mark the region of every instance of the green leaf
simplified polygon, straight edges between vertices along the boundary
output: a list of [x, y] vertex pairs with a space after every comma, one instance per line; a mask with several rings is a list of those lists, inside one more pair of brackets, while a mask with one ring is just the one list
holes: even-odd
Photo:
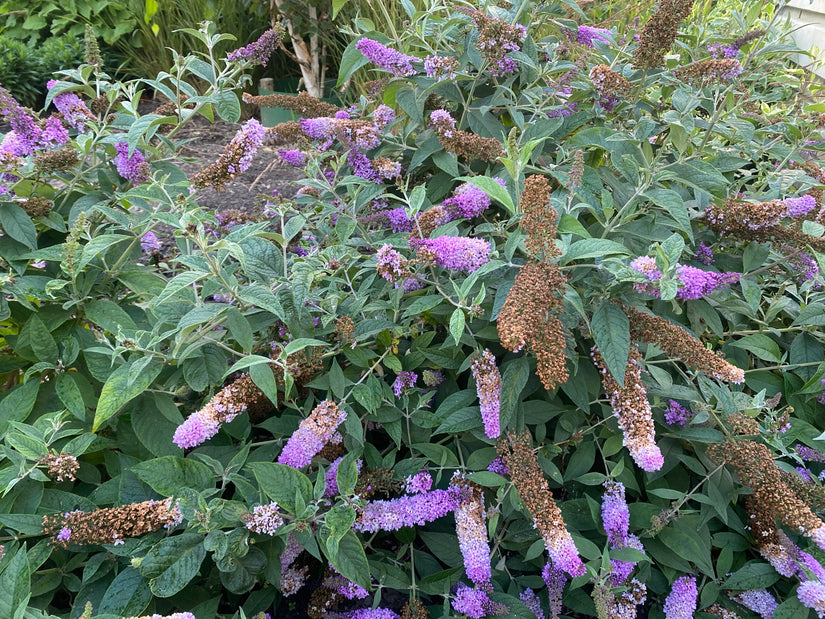
[[17, 552], [0, 576], [0, 617], [7, 619], [18, 619], [22, 617], [31, 595], [31, 577], [25, 544]]
[[111, 301], [104, 299], [98, 299], [86, 304], [85, 309], [86, 318], [98, 326], [111, 333], [116, 335], [121, 330], [128, 330], [133, 331], [138, 328], [130, 316], [117, 304]]
[[86, 416], [86, 406], [83, 402], [83, 398], [72, 375], [68, 373], [58, 374], [54, 384], [54, 390], [60, 400], [70, 413], [82, 421]]
[[275, 405], [277, 405], [278, 397], [277, 386], [272, 369], [268, 364], [257, 364], [249, 367], [249, 373], [250, 377], [255, 384], [269, 399]]
[[457, 344], [458, 346], [465, 326], [465, 318], [463, 310], [460, 308], [456, 308], [453, 312], [450, 321], [449, 327], [451, 336], [454, 338], [456, 346]]
[[33, 314], [24, 327], [32, 349], [38, 360], [53, 363], [57, 362], [59, 353], [57, 345], [54, 340], [49, 331], [40, 319], [37, 314]]
[[664, 528], [657, 537], [664, 544], [674, 553], [696, 565], [702, 572], [711, 578], [715, 577], [710, 554], [710, 545], [709, 534], [706, 529], [696, 530], [680, 520]]
[[213, 475], [208, 466], [195, 460], [170, 455], [141, 462], [132, 466], [130, 470], [142, 481], [148, 485], [156, 492], [164, 496], [172, 496], [179, 493], [182, 488], [189, 488], [199, 491], [212, 489], [214, 485]]
[[341, 87], [352, 75], [358, 69], [368, 64], [368, 60], [356, 47], [358, 40], [354, 40], [349, 43], [341, 56], [338, 72], [338, 79], [335, 87]]
[[328, 344], [321, 340], [309, 338], [299, 338], [289, 343], [284, 349], [281, 354], [282, 359], [283, 358], [308, 347], [325, 346]]
[[111, 374], [102, 388], [95, 415], [92, 431], [97, 431], [101, 424], [117, 413], [125, 404], [145, 391], [160, 373], [163, 363], [158, 359], [153, 358], [135, 375], [134, 370], [139, 367], [140, 361], [134, 362], [128, 362], [119, 367]]
[[329, 557], [332, 564], [336, 571], [349, 580], [369, 590], [371, 586], [370, 579], [370, 569], [361, 543], [356, 535], [352, 531], [348, 531], [338, 542], [338, 549], [334, 557]]
[[358, 477], [358, 473], [357, 458], [355, 453], [350, 452], [340, 461], [336, 474], [336, 480], [338, 488], [338, 493], [345, 496], [351, 495], [354, 490]]
[[624, 382], [630, 346], [629, 319], [621, 309], [609, 301], [605, 301], [596, 309], [591, 320], [591, 330], [594, 340], [611, 375], [620, 387], [624, 387]]
[[294, 512], [296, 507], [296, 495], [300, 495], [306, 503], [311, 502], [313, 495], [312, 484], [305, 474], [287, 465], [271, 462], [254, 462], [249, 464], [262, 492], [289, 512]]
[[501, 368], [502, 376], [502, 385], [500, 399], [500, 427], [502, 431], [507, 428], [515, 412], [525, 386], [530, 376], [530, 363], [525, 355], [504, 363]]
[[203, 535], [194, 533], [184, 533], [184, 534], [164, 539], [154, 545], [143, 559], [139, 568], [142, 575], [149, 579], [149, 586], [151, 591], [155, 596], [164, 598], [173, 596], [180, 591], [195, 577], [206, 554], [203, 544]]
[[253, 286], [242, 286], [238, 293], [239, 299], [246, 303], [259, 307], [273, 314], [281, 320], [286, 320], [284, 310], [281, 304], [275, 296], [269, 289], [262, 286]]
[[623, 244], [606, 239], [600, 239], [590, 238], [580, 240], [575, 242], [570, 245], [560, 261], [563, 264], [577, 260], [588, 258], [602, 257], [613, 254], [619, 254], [628, 255], [629, 253]]
[[9, 422], [14, 421], [23, 422], [32, 410], [34, 406], [39, 388], [39, 382], [36, 380], [29, 380], [29, 381], [15, 387], [4, 396], [0, 403], [0, 434], [5, 433], [8, 427]]
[[753, 560], [748, 562], [741, 568], [732, 574], [724, 583], [723, 588], [727, 589], [740, 590], [760, 589], [769, 587], [779, 580], [780, 576], [771, 564], [760, 561]]
[[149, 588], [146, 581], [138, 570], [132, 567], [126, 567], [116, 576], [107, 589], [99, 605], [95, 610], [97, 614], [110, 614], [122, 617], [136, 617], [141, 615], [152, 599], [152, 593]]
[[679, 229], [687, 235], [693, 242], [693, 230], [690, 224], [690, 216], [684, 201], [680, 195], [671, 189], [649, 189], [642, 197], [646, 198], [652, 202], [657, 206], [664, 208], [668, 213], [679, 225]]
[[508, 211], [511, 215], [515, 214], [516, 209], [512, 198], [506, 188], [502, 187], [499, 183], [492, 178], [485, 176], [476, 176], [472, 177], [463, 177], [456, 179], [458, 181], [467, 182], [482, 190], [491, 198], [501, 203]]
[[332, 16], [333, 21], [341, 9], [346, 5], [349, 0], [333, 0], [332, 5], [333, 11]]
[[782, 355], [778, 344], [768, 336], [763, 334], [753, 334], [744, 337], [736, 341], [730, 342], [731, 346], [744, 349], [763, 360], [777, 363], [781, 361]]
[[794, 326], [801, 325], [813, 325], [820, 326], [825, 325], [825, 304], [815, 302], [806, 306], [799, 314], [793, 323]]
[[770, 619], [808, 619], [811, 614], [811, 609], [805, 607], [799, 599], [795, 596], [790, 596], [775, 609]]
[[230, 123], [236, 123], [240, 120], [241, 114], [241, 107], [237, 96], [232, 90], [224, 90], [217, 93], [215, 104], [215, 108], [220, 118]]
[[36, 229], [28, 214], [21, 208], [13, 203], [5, 202], [0, 204], [0, 225], [8, 236], [18, 242], [33, 250], [37, 248], [37, 236]]

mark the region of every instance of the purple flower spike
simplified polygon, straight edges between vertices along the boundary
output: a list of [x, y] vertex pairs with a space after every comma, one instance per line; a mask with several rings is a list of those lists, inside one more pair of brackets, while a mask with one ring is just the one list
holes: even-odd
[[667, 424], [674, 425], [685, 426], [689, 420], [693, 418], [693, 413], [685, 407], [674, 400], [670, 399], [668, 405], [665, 409], [665, 420]]
[[419, 61], [418, 58], [407, 55], [387, 47], [369, 38], [363, 38], [356, 44], [356, 48], [371, 62], [375, 64], [380, 68], [389, 71], [395, 76], [409, 76], [417, 73], [410, 63]]
[[431, 253], [436, 264], [447, 269], [472, 272], [480, 268], [489, 261], [490, 243], [482, 239], [463, 237], [444, 236], [434, 239], [410, 240], [416, 248], [422, 248]]
[[238, 62], [246, 60], [253, 64], [261, 65], [265, 67], [281, 40], [281, 33], [277, 32], [273, 29], [269, 29], [256, 41], [245, 46], [232, 51], [227, 54], [227, 61], [234, 62]]
[[664, 610], [666, 619], [692, 619], [696, 610], [697, 604], [697, 593], [696, 578], [692, 576], [684, 576], [675, 581], [664, 605]]
[[439, 518], [455, 510], [468, 493], [467, 489], [452, 487], [446, 490], [436, 490], [414, 495], [408, 495], [389, 500], [377, 500], [368, 502], [363, 509], [359, 518], [353, 526], [353, 530], [361, 532], [393, 531], [410, 526], [422, 526]]
[[278, 458], [278, 462], [297, 469], [307, 466], [315, 455], [322, 450], [325, 445], [332, 440], [336, 433], [336, 429], [346, 418], [347, 413], [332, 402], [327, 400], [320, 403], [307, 418], [300, 423], [299, 427], [291, 436]]
[[417, 380], [418, 376], [415, 372], [407, 371], [401, 371], [397, 376], [392, 386], [394, 394], [398, 397], [401, 397], [404, 392], [414, 387]]
[[774, 610], [779, 606], [775, 599], [769, 592], [764, 589], [758, 590], [753, 590], [745, 591], [737, 595], [732, 596], [732, 599], [754, 612], [764, 619], [771, 619]]
[[825, 584], [819, 581], [809, 580], [800, 584], [797, 590], [797, 597], [803, 605], [816, 611], [819, 617], [825, 616]]
[[187, 418], [176, 430], [173, 437], [173, 442], [179, 447], [185, 449], [194, 447], [201, 444], [216, 435], [220, 426], [218, 422], [200, 415], [198, 413], [194, 413]]
[[625, 486], [619, 482], [607, 481], [604, 485], [605, 489], [603, 497], [601, 510], [604, 527], [611, 545], [621, 547], [626, 541], [628, 536], [630, 515], [625, 496]]
[[130, 180], [136, 184], [148, 180], [148, 164], [141, 153], [135, 148], [130, 156], [128, 143], [120, 141], [114, 146], [117, 153], [114, 160], [118, 173], [123, 179]]

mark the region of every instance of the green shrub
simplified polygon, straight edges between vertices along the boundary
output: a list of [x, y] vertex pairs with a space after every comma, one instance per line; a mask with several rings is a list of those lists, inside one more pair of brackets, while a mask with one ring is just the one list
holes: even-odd
[[[256, 121], [246, 123], [218, 161], [188, 178], [179, 167], [178, 127], [198, 113], [235, 122], [241, 117], [235, 90], [257, 46], [224, 59], [213, 52], [220, 39], [206, 27], [195, 34], [203, 47], [149, 81], [115, 83], [90, 65], [68, 72], [46, 101], [78, 114], [80, 100], [106, 91], [113, 108], [94, 117], [66, 113], [73, 135], [62, 151], [37, 146], [35, 157], [4, 155], [0, 253], [7, 266], [0, 306], [4, 343], [0, 364], [9, 390], [0, 401], [3, 556], [0, 570], [0, 615], [62, 618], [194, 614], [198, 619], [307, 612], [311, 616], [394, 616], [409, 599], [434, 616], [505, 614], [587, 616], [718, 616], [725, 610], [745, 614], [741, 593], [763, 589], [781, 605], [776, 616], [807, 617], [822, 607], [822, 408], [825, 221], [818, 108], [799, 99], [781, 101], [771, 83], [792, 89], [801, 77], [785, 67], [793, 50], [769, 7], [747, 7], [727, 21], [677, 2], [664, 3], [638, 42], [631, 32], [600, 32], [565, 19], [565, 3], [422, 12], [403, 2], [411, 26], [395, 34], [396, 51], [378, 31], [355, 38], [342, 55], [340, 81], [367, 65], [386, 81], [345, 112], [305, 97], [273, 100], [306, 118], [267, 134], [295, 147], [278, 155], [307, 172], [297, 197], [261, 196], [259, 214], [204, 211], [198, 193], [222, 188], [244, 170], [264, 137]], [[3, 95], [1, 105], [25, 140], [4, 144], [21, 152], [42, 138]], [[149, 86], [177, 103], [165, 114], [137, 114], [137, 94]], [[149, 236], [163, 223], [172, 230], [172, 252]], [[734, 45], [737, 58], [711, 60], [712, 44]], [[211, 85], [202, 96], [192, 84], [197, 79]]]
[[0, 36], [0, 83], [10, 90], [23, 105], [30, 106], [36, 105], [45, 86], [41, 80], [43, 74], [41, 62], [36, 52], [20, 41]]

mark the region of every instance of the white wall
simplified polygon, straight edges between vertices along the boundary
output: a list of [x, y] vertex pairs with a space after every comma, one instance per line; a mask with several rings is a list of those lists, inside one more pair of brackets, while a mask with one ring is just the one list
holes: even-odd
[[[798, 28], [792, 35], [798, 47], [809, 50], [813, 47], [818, 48], [818, 59], [822, 64], [815, 70], [819, 76], [825, 78], [825, 0], [791, 0], [780, 14], [787, 14], [790, 18], [792, 24]], [[798, 56], [795, 60], [804, 66], [809, 64], [813, 59], [805, 56]]]

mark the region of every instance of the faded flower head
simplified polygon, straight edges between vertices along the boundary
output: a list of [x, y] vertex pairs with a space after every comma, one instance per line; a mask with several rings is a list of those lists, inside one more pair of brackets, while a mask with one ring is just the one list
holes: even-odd
[[47, 474], [53, 477], [56, 481], [60, 482], [65, 480], [70, 481], [75, 481], [75, 474], [79, 468], [79, 464], [75, 456], [65, 452], [58, 454], [49, 453], [38, 459], [37, 463], [47, 467]]
[[497, 449], [509, 470], [509, 474], [522, 500], [530, 513], [543, 540], [553, 565], [573, 576], [580, 576], [586, 572], [573, 540], [566, 528], [562, 514], [553, 497], [533, 449], [530, 435], [526, 431], [520, 434], [508, 433], [507, 437], [500, 437], [497, 444]]
[[285, 523], [279, 511], [277, 503], [272, 502], [268, 504], [255, 506], [252, 511], [245, 516], [246, 526], [251, 532], [269, 535], [275, 535], [276, 531]]
[[90, 512], [77, 511], [47, 515], [43, 517], [43, 533], [52, 536], [54, 545], [64, 548], [68, 548], [69, 542], [79, 545], [118, 544], [126, 537], [137, 537], [146, 533], [165, 528], [173, 528], [183, 520], [177, 505], [172, 503], [171, 498], [162, 500], [152, 500], [115, 507], [100, 509]]
[[223, 190], [228, 182], [249, 168], [253, 159], [264, 139], [265, 129], [255, 118], [248, 120], [236, 134], [215, 163], [211, 164], [196, 174], [191, 179], [195, 188], [213, 187], [217, 191]]
[[244, 374], [219, 392], [201, 409], [190, 415], [175, 431], [173, 441], [177, 446], [186, 449], [199, 445], [216, 435], [221, 425], [232, 421], [237, 415], [250, 410], [256, 410], [266, 407], [269, 401], [248, 375]]
[[641, 381], [641, 358], [635, 345], [631, 345], [624, 380], [624, 387], [620, 387], [608, 370], [598, 349], [594, 347], [591, 353], [594, 362], [602, 375], [602, 383], [623, 435], [623, 443], [628, 449], [637, 466], [648, 472], [659, 470], [665, 464], [660, 450], [655, 442], [655, 434], [651, 410], [646, 390]]
[[735, 383], [744, 383], [744, 371], [724, 360], [721, 356], [707, 348], [683, 328], [659, 316], [640, 311], [634, 308], [623, 307], [630, 320], [631, 338], [635, 341], [642, 341], [655, 344], [670, 356], [681, 359], [686, 365], [707, 373], [717, 379]]
[[459, 63], [456, 58], [449, 56], [442, 56], [433, 55], [425, 57], [424, 66], [427, 76], [438, 81], [447, 81], [454, 80], [457, 74], [456, 73], [459, 67]]
[[473, 361], [471, 366], [473, 375], [476, 382], [477, 390], [485, 433], [488, 438], [497, 438], [500, 433], [500, 408], [501, 376], [494, 355], [486, 348], [480, 356]]
[[325, 400], [318, 405], [307, 418], [302, 421], [297, 429], [289, 439], [278, 458], [277, 462], [299, 469], [309, 464], [314, 456], [333, 438], [337, 428], [346, 418], [347, 413], [339, 408], [333, 401]]

